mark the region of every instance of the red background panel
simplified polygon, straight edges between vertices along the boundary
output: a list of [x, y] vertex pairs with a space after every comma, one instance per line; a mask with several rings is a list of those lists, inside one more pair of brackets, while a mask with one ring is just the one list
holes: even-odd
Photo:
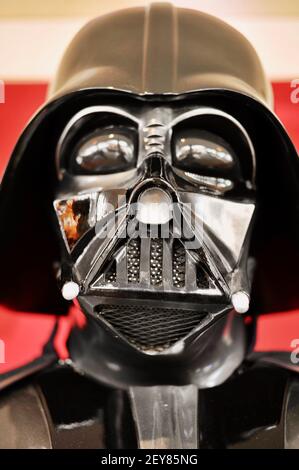
[[5, 83], [5, 102], [0, 105], [0, 174], [2, 174], [15, 144], [18, 138], [25, 126], [32, 116], [43, 103], [46, 99], [47, 83], [33, 83], [23, 84], [21, 83], [15, 84]]
[[[17, 314], [0, 307], [0, 338], [5, 342], [6, 364], [0, 364], [0, 373], [22, 365], [31, 360], [38, 357], [52, 330], [55, 321], [55, 317], [39, 315], [23, 314]], [[0, 174], [2, 174], [8, 161], [10, 155], [19, 135], [30, 118], [46, 99], [47, 83], [5, 83], [5, 103], [0, 104]], [[299, 338], [299, 304], [298, 311], [278, 313], [262, 317], [258, 320], [256, 351], [275, 350], [289, 350], [291, 342], [294, 338]], [[299, 104], [292, 104], [290, 97], [292, 89], [289, 82], [274, 83], [273, 87], [275, 99], [275, 110], [288, 131], [298, 150], [299, 148]], [[64, 338], [60, 345], [56, 343], [56, 349], [62, 351], [61, 356], [65, 358], [67, 354], [63, 343], [66, 339], [64, 333], [60, 336]], [[68, 327], [64, 324], [59, 327], [60, 331], [68, 331]], [[72, 318], [69, 325], [73, 324]]]

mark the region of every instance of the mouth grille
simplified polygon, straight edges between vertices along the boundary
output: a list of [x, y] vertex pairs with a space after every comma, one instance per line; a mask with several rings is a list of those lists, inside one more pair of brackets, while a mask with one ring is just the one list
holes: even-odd
[[173, 248], [173, 264], [172, 268], [173, 276], [173, 283], [175, 287], [184, 287], [185, 283], [186, 258], [186, 253], [183, 247], [179, 242], [175, 242]]
[[202, 250], [200, 252], [199, 257], [202, 262], [196, 265], [193, 261], [187, 259], [187, 254], [183, 245], [177, 240], [170, 241], [161, 238], [143, 239], [137, 238], [129, 240], [125, 247], [125, 252], [120, 261], [115, 259], [107, 271], [101, 278], [104, 283], [119, 285], [124, 282], [133, 287], [133, 285], [151, 288], [164, 287], [181, 289], [185, 287], [189, 290], [204, 289], [208, 289], [215, 286], [212, 278], [208, 275], [204, 266], [209, 264]]
[[130, 283], [135, 283], [139, 282], [140, 266], [140, 239], [134, 239], [130, 240], [127, 246], [127, 261], [128, 281]]
[[162, 286], [163, 276], [163, 239], [152, 239], [150, 247], [150, 279], [151, 285], [158, 286]]
[[184, 337], [200, 324], [207, 314], [195, 311], [169, 308], [159, 308], [151, 306], [119, 305], [103, 305], [98, 307], [97, 314], [101, 317], [132, 344], [142, 351], [162, 352]]

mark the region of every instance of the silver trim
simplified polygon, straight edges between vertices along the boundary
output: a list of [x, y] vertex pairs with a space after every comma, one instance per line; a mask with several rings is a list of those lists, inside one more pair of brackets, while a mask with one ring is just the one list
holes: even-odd
[[138, 387], [130, 387], [129, 393], [134, 419], [136, 426], [138, 441], [138, 447], [142, 449], [194, 449], [198, 447], [198, 421], [197, 417], [198, 409], [198, 391], [197, 387], [193, 385], [181, 386], [173, 386]]

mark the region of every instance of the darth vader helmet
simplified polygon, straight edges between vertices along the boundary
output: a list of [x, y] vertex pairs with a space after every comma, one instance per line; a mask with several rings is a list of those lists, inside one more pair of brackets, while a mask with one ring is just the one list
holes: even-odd
[[110, 14], [91, 21], [75, 37], [65, 53], [50, 91], [49, 101], [30, 122], [17, 144], [3, 180], [0, 204], [1, 223], [2, 302], [21, 310], [66, 313], [69, 301], [75, 298], [101, 338], [102, 356], [113, 358], [113, 363], [140, 372], [125, 375], [127, 381], [147, 382], [159, 369], [160, 382], [169, 363], [176, 367], [167, 381], [194, 382], [203, 386], [220, 384], [242, 361], [251, 342], [240, 314], [253, 314], [291, 308], [296, 304], [297, 273], [290, 270], [298, 256], [297, 224], [298, 188], [298, 161], [296, 152], [283, 127], [271, 110], [271, 90], [255, 51], [243, 36], [225, 23], [208, 15], [166, 4], [155, 4], [148, 8], [134, 8]]

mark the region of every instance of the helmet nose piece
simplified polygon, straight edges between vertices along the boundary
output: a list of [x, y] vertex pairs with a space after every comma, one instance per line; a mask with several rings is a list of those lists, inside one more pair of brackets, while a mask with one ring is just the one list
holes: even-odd
[[162, 189], [157, 187], [152, 187], [154, 188], [149, 188], [143, 191], [139, 197], [137, 204], [137, 214], [136, 216], [138, 221], [145, 224], [164, 224], [170, 221], [172, 217], [172, 201], [170, 197], [167, 192]]

